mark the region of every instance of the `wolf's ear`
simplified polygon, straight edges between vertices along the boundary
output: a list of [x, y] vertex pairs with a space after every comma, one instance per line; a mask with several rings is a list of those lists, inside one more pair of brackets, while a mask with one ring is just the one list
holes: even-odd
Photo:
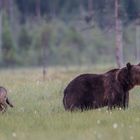
[[126, 65], [127, 69], [130, 70], [132, 66], [129, 61]]

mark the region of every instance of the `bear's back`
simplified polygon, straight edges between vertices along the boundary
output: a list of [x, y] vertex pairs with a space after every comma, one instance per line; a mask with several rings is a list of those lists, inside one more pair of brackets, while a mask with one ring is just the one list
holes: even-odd
[[92, 88], [96, 88], [100, 87], [103, 83], [103, 75], [99, 74], [101, 75], [97, 74], [82, 74], [78, 76], [71, 81], [68, 85], [64, 91], [64, 94], [69, 91], [73, 92], [72, 91], [74, 90], [75, 92], [75, 88], [77, 90], [84, 90], [85, 87], [85, 91], [87, 90], [91, 90]]

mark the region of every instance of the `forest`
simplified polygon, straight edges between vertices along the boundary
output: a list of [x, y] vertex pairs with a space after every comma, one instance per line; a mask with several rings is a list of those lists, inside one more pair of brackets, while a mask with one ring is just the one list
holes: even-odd
[[[0, 66], [28, 66], [51, 65], [71, 65], [94, 64], [102, 63], [109, 64], [116, 64], [115, 55], [115, 0], [86, 0], [88, 1], [80, 0], [27, 0], [29, 1], [21, 0], [0, 0]], [[118, 0], [119, 6], [119, 18], [121, 22], [123, 51], [122, 49], [123, 64], [127, 61], [138, 61], [140, 52], [139, 46], [139, 39], [140, 35], [139, 31], [140, 9], [140, 0], [126, 0], [124, 1]]]

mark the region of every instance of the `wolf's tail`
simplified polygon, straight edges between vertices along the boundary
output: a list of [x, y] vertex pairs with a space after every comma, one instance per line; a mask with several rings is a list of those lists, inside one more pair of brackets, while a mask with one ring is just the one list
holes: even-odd
[[6, 102], [10, 107], [14, 107], [11, 102], [10, 102], [8, 98], [7, 97]]

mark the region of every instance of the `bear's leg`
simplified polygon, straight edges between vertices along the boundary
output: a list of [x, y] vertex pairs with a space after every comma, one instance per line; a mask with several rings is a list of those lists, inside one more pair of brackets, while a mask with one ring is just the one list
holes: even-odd
[[111, 94], [109, 94], [107, 104], [107, 109], [110, 110], [112, 109], [112, 105]]
[[3, 109], [2, 105], [0, 103], [0, 111], [4, 110]]
[[129, 102], [129, 92], [126, 92], [125, 104], [126, 108], [128, 108]]
[[83, 106], [80, 104], [72, 104], [71, 103], [69, 111], [70, 110], [71, 112], [75, 111], [80, 110], [83, 112], [85, 110], [84, 106]]
[[122, 103], [122, 108], [125, 109], [126, 107], [126, 93], [123, 94]]
[[113, 91], [110, 95], [109, 93], [110, 97], [109, 95], [108, 106], [108, 110], [112, 110], [112, 106], [113, 107], [115, 108], [114, 103], [113, 105], [115, 98], [114, 100], [114, 95]]
[[123, 109], [128, 108], [129, 98], [129, 92], [124, 92], [126, 93], [123, 93], [122, 106]]

